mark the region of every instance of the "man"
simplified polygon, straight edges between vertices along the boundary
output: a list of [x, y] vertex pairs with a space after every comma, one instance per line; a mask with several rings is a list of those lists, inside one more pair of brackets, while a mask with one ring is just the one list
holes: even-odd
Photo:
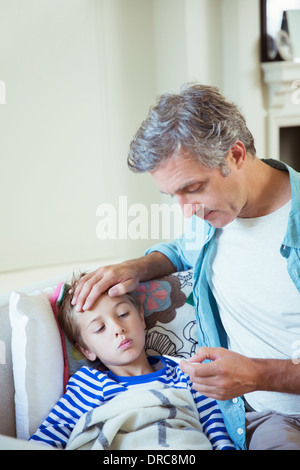
[[270, 160], [263, 161], [257, 158], [253, 137], [248, 129], [244, 118], [235, 105], [226, 101], [216, 88], [193, 84], [184, 88], [180, 94], [163, 94], [141, 126], [131, 144], [128, 160], [129, 167], [134, 171], [151, 173], [160, 191], [176, 197], [186, 215], [193, 217], [201, 237], [197, 237], [198, 247], [191, 249], [187, 237], [152, 247], [143, 257], [113, 266], [105, 267], [86, 275], [76, 291], [73, 300], [79, 310], [90, 308], [102, 291], [108, 289], [111, 296], [134, 290], [139, 282], [194, 267], [194, 298], [200, 348], [190, 362], [182, 361], [182, 370], [191, 376], [196, 390], [219, 401], [229, 433], [237, 448], [262, 449], [300, 449], [300, 365], [295, 351], [299, 342], [300, 324], [300, 174], [282, 163]]

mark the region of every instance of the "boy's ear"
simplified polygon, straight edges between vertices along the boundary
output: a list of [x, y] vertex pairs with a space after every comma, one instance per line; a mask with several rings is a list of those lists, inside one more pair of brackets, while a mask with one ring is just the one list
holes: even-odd
[[96, 354], [93, 352], [86, 349], [79, 344], [77, 342], [75, 345], [80, 352], [89, 360], [91, 361], [95, 361], [97, 358]]

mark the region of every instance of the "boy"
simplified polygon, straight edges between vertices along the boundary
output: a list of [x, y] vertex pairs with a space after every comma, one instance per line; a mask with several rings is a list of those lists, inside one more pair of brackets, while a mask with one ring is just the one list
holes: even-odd
[[101, 360], [101, 370], [91, 367], [84, 366], [70, 378], [67, 387], [67, 391], [54, 407], [48, 417], [30, 439], [58, 448], [65, 448], [72, 432], [80, 417], [86, 413], [104, 404], [121, 393], [142, 385], [160, 383], [169, 388], [184, 389], [191, 391], [199, 416], [196, 418], [201, 422], [199, 441], [206, 435], [207, 444], [206, 448], [235, 450], [227, 433], [219, 407], [215, 401], [204, 396], [193, 390], [190, 380], [181, 370], [177, 363], [167, 357], [147, 357], [145, 350], [145, 332], [146, 326], [141, 306], [133, 294], [111, 298], [107, 293], [102, 294], [92, 309], [83, 313], [77, 312], [71, 303], [73, 291], [76, 285], [75, 280], [72, 286], [64, 285], [60, 297], [59, 318], [61, 325], [69, 339], [90, 361]]

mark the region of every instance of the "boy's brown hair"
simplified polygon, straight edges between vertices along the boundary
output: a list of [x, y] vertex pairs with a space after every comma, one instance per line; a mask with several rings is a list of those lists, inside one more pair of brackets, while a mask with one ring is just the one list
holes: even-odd
[[76, 315], [75, 306], [73, 306], [71, 302], [72, 300], [73, 294], [81, 277], [85, 275], [85, 272], [76, 277], [74, 273], [70, 284], [65, 284], [64, 286], [65, 290], [62, 301], [59, 307], [59, 313], [58, 318], [60, 325], [70, 342], [75, 345], [77, 343], [86, 348], [86, 346], [81, 336], [79, 326], [76, 320]]

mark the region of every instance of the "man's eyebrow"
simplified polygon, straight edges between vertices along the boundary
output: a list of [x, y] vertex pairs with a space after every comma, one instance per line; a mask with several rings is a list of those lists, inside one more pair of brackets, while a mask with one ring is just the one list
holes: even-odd
[[187, 188], [192, 185], [199, 184], [200, 187], [203, 183], [204, 185], [204, 181], [198, 181], [200, 180], [194, 181], [196, 180], [191, 180], [191, 181], [186, 183], [183, 185], [173, 193], [172, 194], [164, 192], [165, 191], [160, 190], [160, 193], [167, 195], [169, 195], [173, 196], [183, 191]]

